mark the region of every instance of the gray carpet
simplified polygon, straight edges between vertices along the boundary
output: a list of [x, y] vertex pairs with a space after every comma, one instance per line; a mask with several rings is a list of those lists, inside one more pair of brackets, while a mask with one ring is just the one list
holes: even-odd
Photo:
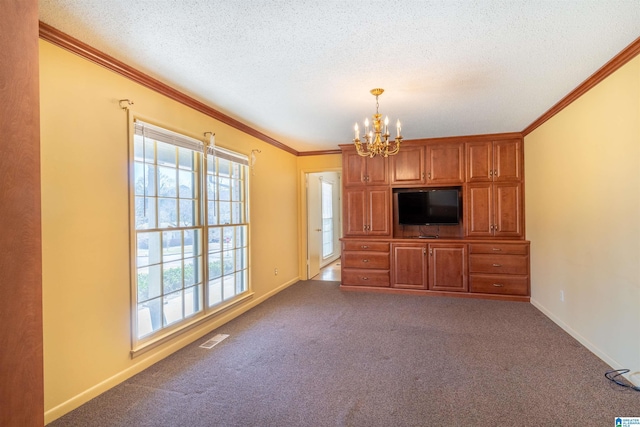
[[[528, 303], [347, 292], [340, 291], [337, 282], [305, 281], [296, 284], [210, 334], [50, 424], [54, 426], [497, 426], [613, 426], [615, 416], [640, 416], [640, 393], [613, 385], [602, 376], [609, 367]], [[197, 346], [219, 332], [231, 336], [209, 351]]]

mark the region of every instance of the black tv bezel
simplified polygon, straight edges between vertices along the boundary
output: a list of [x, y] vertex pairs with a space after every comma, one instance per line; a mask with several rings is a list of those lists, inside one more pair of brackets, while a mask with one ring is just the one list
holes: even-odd
[[[393, 190], [395, 194], [398, 224], [404, 226], [459, 226], [462, 221], [462, 210], [461, 187], [427, 187], [423, 188], [398, 188]], [[457, 197], [457, 203], [456, 222], [402, 222], [401, 219], [399, 193], [417, 193], [438, 192], [445, 191], [450, 192], [455, 190]]]

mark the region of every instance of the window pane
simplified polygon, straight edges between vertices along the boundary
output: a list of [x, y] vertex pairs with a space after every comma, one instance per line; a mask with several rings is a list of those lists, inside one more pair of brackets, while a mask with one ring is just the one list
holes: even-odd
[[165, 326], [169, 325], [183, 319], [183, 304], [182, 291], [179, 291], [165, 296], [163, 300], [164, 322]]
[[243, 270], [236, 273], [235, 283], [236, 289], [236, 294], [239, 294], [247, 290], [247, 270]]
[[195, 173], [189, 171], [179, 170], [179, 198], [187, 198], [191, 199], [196, 197], [195, 192], [195, 187], [196, 177]]
[[195, 261], [192, 257], [184, 260], [184, 282], [183, 286], [186, 288], [192, 286], [196, 284], [195, 265]]
[[135, 215], [136, 229], [144, 229], [155, 228], [157, 227], [155, 206], [155, 199], [153, 198], [135, 197]]
[[226, 249], [235, 247], [234, 246], [234, 237], [235, 231], [233, 227], [224, 227], [223, 230], [223, 247]]
[[182, 284], [183, 280], [182, 275], [182, 261], [172, 261], [174, 262], [164, 263], [163, 266], [163, 293], [166, 294], [173, 292], [182, 288]]
[[189, 230], [184, 230], [184, 258], [191, 257], [201, 255], [202, 250], [201, 247], [201, 240], [200, 235], [201, 231], [197, 229], [193, 229]]
[[240, 270], [241, 269], [247, 268], [246, 255], [246, 249], [237, 249], [236, 252], [236, 269]]
[[222, 276], [222, 260], [221, 253], [217, 253], [215, 254], [210, 254], [209, 259], [209, 278], [212, 279]]
[[208, 241], [209, 248], [209, 252], [219, 252], [222, 250], [221, 239], [221, 228], [209, 228], [209, 243]]
[[223, 274], [225, 275], [233, 272], [234, 270], [234, 251], [223, 251]]
[[211, 307], [222, 302], [222, 280], [220, 277], [210, 281], [208, 287], [208, 306]]
[[180, 226], [185, 227], [192, 226], [196, 224], [196, 200], [179, 200], [180, 212]]
[[138, 233], [137, 238], [137, 266], [144, 266], [161, 262], [160, 255], [161, 254], [160, 247], [160, 233], [156, 232], [149, 233]]
[[159, 213], [158, 211], [159, 227], [162, 228], [166, 228], [173, 227], [177, 226], [177, 199], [158, 199], [158, 205]]
[[235, 274], [229, 274], [231, 275], [226, 275], [222, 277], [223, 285], [223, 299], [226, 300], [236, 295], [235, 290]]
[[137, 310], [138, 334], [138, 338], [141, 338], [150, 334], [158, 330], [163, 326], [162, 319], [162, 303], [161, 297], [153, 300], [138, 304]]
[[218, 158], [218, 174], [219, 176], [223, 176], [230, 177], [231, 173], [230, 161], [225, 159]]
[[208, 216], [207, 223], [210, 225], [216, 225], [219, 223], [218, 220], [218, 213], [217, 209], [218, 205], [216, 202], [209, 202], [208, 205]]
[[236, 230], [236, 239], [237, 247], [242, 247], [247, 246], [248, 242], [247, 241], [247, 227], [245, 226], [239, 226], [235, 228]]
[[233, 202], [231, 203], [232, 213], [232, 217], [230, 223], [235, 224], [237, 224], [245, 222], [243, 216], [243, 212], [244, 212], [242, 203], [238, 202]]
[[217, 172], [216, 164], [216, 160], [214, 157], [210, 156], [208, 156], [207, 159], [207, 173], [212, 174], [216, 174]]
[[227, 201], [231, 200], [231, 188], [230, 190], [231, 181], [227, 178], [220, 178], [222, 177], [218, 178], [219, 190], [219, 200]]
[[195, 153], [191, 150], [180, 147], [178, 147], [179, 164], [179, 168], [183, 169], [194, 170], [195, 168]]
[[166, 165], [175, 168], [176, 166], [176, 147], [162, 142], [157, 142], [157, 157], [158, 155], [157, 164], [160, 165]]
[[184, 311], [185, 317], [193, 315], [193, 314], [202, 310], [202, 286], [195, 286], [184, 290]]
[[213, 176], [209, 175], [206, 180], [207, 184], [207, 196], [208, 200], [216, 200], [217, 198], [217, 179]]
[[238, 180], [233, 180], [231, 181], [232, 191], [232, 196], [231, 196], [233, 201], [239, 201], [243, 200], [242, 187], [242, 182]]
[[167, 231], [162, 233], [163, 245], [163, 261], [166, 262], [182, 258], [182, 237], [180, 231]]
[[231, 209], [230, 202], [220, 202], [218, 203], [219, 207], [219, 223], [222, 224], [231, 224]]
[[176, 178], [176, 169], [165, 167], [160, 166], [158, 169], [158, 195], [168, 197], [177, 197]]

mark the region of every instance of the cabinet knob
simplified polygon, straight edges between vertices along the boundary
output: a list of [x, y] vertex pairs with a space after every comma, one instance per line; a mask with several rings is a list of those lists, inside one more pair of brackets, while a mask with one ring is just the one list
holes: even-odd
[[500, 251], [503, 249], [499, 248], [492, 248], [493, 251]]
[[493, 283], [492, 285], [495, 287], [504, 287], [504, 285], [499, 283]]
[[370, 261], [367, 259], [363, 259], [362, 261], [363, 263], [367, 263]]
[[367, 245], [362, 245], [361, 248], [363, 249], [367, 249], [370, 247]]
[[501, 267], [501, 264], [493, 263], [495, 264], [492, 264], [493, 267]]
[[369, 278], [367, 277], [362, 277], [362, 280], [369, 280]]

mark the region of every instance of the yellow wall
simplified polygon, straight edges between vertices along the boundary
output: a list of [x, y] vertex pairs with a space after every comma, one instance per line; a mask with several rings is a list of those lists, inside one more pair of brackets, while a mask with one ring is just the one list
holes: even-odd
[[[50, 44], [41, 40], [40, 45], [43, 293], [45, 393], [45, 420], [49, 422], [136, 373], [298, 280], [299, 269], [298, 236], [298, 159], [294, 156], [234, 129]], [[127, 112], [119, 108], [118, 99], [133, 99], [133, 111], [151, 121], [198, 138], [206, 131], [215, 131], [218, 145], [249, 155], [252, 149], [261, 149], [250, 181], [251, 237], [250, 270], [253, 298], [173, 341], [131, 360], [130, 315]]]
[[[636, 57], [525, 138], [526, 202], [527, 237], [531, 242], [532, 303], [614, 368], [629, 368], [633, 374], [630, 379], [640, 385], [640, 57]], [[559, 300], [564, 291], [564, 303]]]

